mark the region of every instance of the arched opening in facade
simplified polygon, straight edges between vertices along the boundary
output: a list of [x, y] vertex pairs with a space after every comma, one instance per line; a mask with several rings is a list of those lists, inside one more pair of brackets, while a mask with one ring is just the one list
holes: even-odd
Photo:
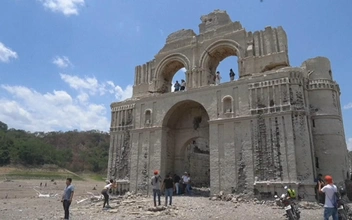
[[[177, 89], [175, 86], [176, 82], [180, 85], [182, 84], [182, 80], [186, 81], [186, 71], [187, 71], [185, 67], [182, 68], [175, 73], [172, 79], [171, 92], [175, 92]], [[179, 90], [180, 92], [180, 87]], [[176, 90], [174, 89], [176, 88]]]
[[166, 115], [163, 122], [163, 126], [167, 128], [166, 141], [163, 149], [164, 153], [162, 153], [165, 166], [165, 173], [177, 174], [181, 177], [186, 172], [190, 173], [192, 182], [195, 187], [209, 187], [210, 183], [210, 162], [209, 139], [209, 117], [207, 112], [203, 106], [197, 102], [189, 100], [180, 102], [172, 107]]
[[232, 106], [232, 102], [233, 100], [231, 96], [225, 96], [222, 101], [223, 109], [223, 113], [232, 113], [233, 111]]
[[[229, 82], [233, 80], [238, 80], [239, 76], [238, 60], [237, 56], [230, 55], [222, 60], [223, 61], [220, 61], [216, 69], [216, 72], [220, 72], [221, 79], [220, 82], [221, 83]], [[233, 73], [232, 75], [234, 74], [233, 78], [230, 77], [230, 72], [231, 68]]]
[[188, 58], [181, 54], [171, 54], [163, 59], [160, 63], [156, 69], [156, 73], [158, 78], [159, 83], [158, 88], [158, 92], [163, 93], [167, 93], [175, 91], [175, 84], [177, 80], [180, 85], [180, 88], [182, 84], [182, 80], [183, 80], [187, 83], [186, 75], [186, 71], [189, 67], [189, 62]]
[[150, 126], [152, 122], [151, 121], [151, 110], [149, 109], [145, 111], [145, 124], [146, 126]]
[[[239, 62], [240, 58], [240, 52], [238, 44], [234, 41], [230, 40], [223, 40], [214, 43], [208, 47], [202, 55], [200, 61], [200, 65], [202, 69], [205, 74], [206, 79], [203, 79], [203, 83], [208, 85], [213, 84], [217, 84], [231, 81], [230, 74], [230, 69], [232, 69], [235, 75], [234, 80], [241, 78], [241, 63]], [[217, 82], [217, 72], [219, 71], [221, 79]]]

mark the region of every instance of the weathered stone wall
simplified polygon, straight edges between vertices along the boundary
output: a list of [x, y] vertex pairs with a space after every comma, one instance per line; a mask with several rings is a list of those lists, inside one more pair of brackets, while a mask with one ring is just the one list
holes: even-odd
[[111, 133], [109, 154], [108, 171], [108, 178], [122, 179], [129, 178], [130, 170], [130, 152], [131, 148], [130, 137], [130, 130], [134, 128], [134, 104], [128, 104], [112, 108], [111, 125], [110, 131]]
[[322, 57], [318, 57], [316, 58], [307, 60], [303, 63], [302, 67], [308, 71], [309, 85], [309, 89], [308, 93], [309, 97], [309, 107], [311, 112], [312, 128], [312, 133], [314, 145], [315, 163], [315, 167], [318, 173], [322, 173], [324, 175], [333, 175], [335, 183], [343, 182], [347, 177], [348, 168], [347, 149], [342, 119], [340, 99], [340, 90], [338, 84], [332, 80], [332, 72], [329, 59]]
[[135, 67], [135, 81], [133, 93], [133, 97], [138, 97], [143, 96], [147, 93], [166, 93], [171, 91], [171, 83], [172, 77], [177, 71], [183, 67], [187, 69], [186, 75], [187, 89], [203, 87], [214, 83], [213, 78], [215, 74], [217, 65], [225, 58], [233, 55], [238, 57], [238, 73], [240, 77], [252, 75], [275, 69], [281, 68], [289, 65], [287, 49], [287, 37], [285, 31], [280, 27], [277, 28], [267, 27], [263, 31], [247, 32], [239, 22], [233, 22], [225, 11], [217, 10], [201, 18], [202, 23], [199, 26], [199, 35], [196, 35], [193, 30], [183, 30], [177, 31], [169, 35], [164, 46], [151, 62]]
[[[196, 185], [207, 185], [210, 181], [211, 193], [226, 192], [270, 192], [285, 185], [290, 185], [298, 190], [300, 196], [309, 199], [314, 198], [314, 178], [318, 172], [333, 175], [336, 181], [344, 180], [347, 169], [347, 152], [342, 120], [339, 87], [332, 79], [330, 63], [326, 58], [319, 57], [305, 61], [300, 68], [288, 67], [287, 38], [283, 29], [266, 27], [264, 31], [246, 32], [239, 22], [233, 22], [224, 11], [216, 11], [201, 18], [200, 34], [196, 35], [192, 30], [183, 30], [170, 34], [165, 45], [156, 56], [154, 60], [136, 68], [133, 98], [124, 102], [112, 104], [112, 131], [109, 164], [109, 174], [120, 178], [125, 175], [130, 179], [130, 191], [147, 193], [151, 191], [150, 180], [155, 169], [160, 170], [162, 178], [169, 172], [181, 175], [185, 171], [189, 172]], [[239, 64], [239, 80], [212, 86], [212, 78], [220, 61], [230, 55], [237, 55]], [[187, 91], [183, 92], [169, 93], [173, 74], [182, 67], [186, 68]], [[126, 114], [132, 116], [131, 124], [124, 124], [127, 118]]]

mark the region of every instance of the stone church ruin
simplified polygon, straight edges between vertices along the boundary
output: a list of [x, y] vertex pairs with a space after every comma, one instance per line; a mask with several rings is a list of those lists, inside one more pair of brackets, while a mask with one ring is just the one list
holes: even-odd
[[[267, 27], [263, 30], [252, 32], [245, 31], [240, 22], [233, 22], [225, 11], [216, 10], [210, 14], [202, 16], [198, 35], [192, 30], [180, 30], [169, 35], [164, 46], [152, 60], [135, 68], [135, 78], [132, 98], [111, 104], [111, 137], [108, 167], [108, 178], [129, 179], [130, 191], [138, 193], [146, 193], [151, 190], [150, 179], [155, 169], [159, 169], [163, 178], [169, 172], [181, 175], [186, 171], [190, 173], [195, 185], [210, 187], [212, 194], [222, 191], [226, 193], [273, 193], [287, 184], [298, 191], [300, 197], [314, 199], [314, 179], [318, 173], [333, 175], [335, 182], [342, 182], [346, 179], [347, 167], [347, 151], [341, 110], [339, 85], [334, 81], [329, 60], [323, 56], [306, 60], [300, 67], [290, 67], [287, 37], [283, 27]], [[228, 56], [237, 56], [239, 80], [214, 85], [214, 76], [219, 63]], [[176, 72], [184, 67], [186, 71], [186, 91], [171, 92], [172, 79]]]

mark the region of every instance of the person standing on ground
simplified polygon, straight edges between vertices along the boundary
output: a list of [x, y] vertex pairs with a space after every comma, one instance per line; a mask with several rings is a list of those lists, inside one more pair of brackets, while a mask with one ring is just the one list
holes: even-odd
[[180, 186], [179, 188], [180, 184], [180, 182], [181, 178], [176, 174], [175, 173], [173, 179], [175, 186], [175, 194], [178, 195], [179, 195], [180, 191], [179, 190]]
[[69, 219], [69, 208], [72, 202], [72, 200], [74, 193], [74, 186], [72, 184], [72, 178], [67, 178], [66, 181], [66, 187], [65, 187], [61, 202], [63, 203], [64, 213], [64, 219], [67, 220]]
[[165, 192], [165, 206], [167, 206], [168, 202], [168, 198], [170, 198], [169, 203], [170, 207], [172, 204], [172, 199], [173, 191], [175, 187], [174, 182], [171, 176], [169, 175], [167, 175], [163, 182], [162, 186], [162, 190]]
[[316, 198], [318, 202], [318, 203], [325, 204], [325, 194], [321, 192], [320, 193], [318, 189], [319, 187], [319, 183], [321, 183], [321, 185], [322, 189], [325, 185], [325, 183], [323, 179], [323, 175], [322, 174], [318, 174], [318, 176], [315, 180], [316, 184]]
[[101, 193], [104, 197], [103, 209], [104, 208], [112, 208], [109, 205], [109, 190], [112, 188], [113, 184], [114, 181], [111, 178], [108, 184], [107, 184], [101, 192]]
[[182, 188], [183, 190], [183, 194], [186, 194], [186, 189], [188, 178], [187, 172], [186, 171], [182, 177], [181, 176], [182, 180], [182, 185], [183, 187]]
[[231, 82], [232, 81], [234, 80], [235, 74], [232, 69], [230, 69], [230, 73], [229, 74]]
[[157, 206], [156, 201], [156, 197], [158, 197], [158, 204], [160, 207], [161, 203], [160, 197], [161, 195], [161, 187], [160, 187], [162, 179], [160, 176], [158, 171], [156, 171], [158, 170], [154, 171], [154, 175], [151, 180], [151, 184], [153, 187], [153, 194], [154, 206]]
[[333, 180], [332, 177], [327, 175], [325, 178], [326, 185], [323, 188], [321, 182], [318, 182], [319, 186], [318, 185], [319, 192], [321, 192], [325, 193], [324, 215], [324, 220], [329, 220], [329, 217], [332, 216], [333, 220], [338, 220], [338, 211], [334, 204], [336, 200], [335, 195], [336, 197], [337, 189], [336, 185], [333, 184]]
[[186, 191], [189, 196], [193, 195], [192, 194], [191, 180], [190, 173], [188, 173], [187, 176], [187, 180]]

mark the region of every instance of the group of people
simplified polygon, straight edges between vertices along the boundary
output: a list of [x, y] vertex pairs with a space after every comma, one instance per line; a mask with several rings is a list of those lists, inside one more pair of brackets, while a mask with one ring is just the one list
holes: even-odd
[[[61, 200], [62, 204], [63, 202], [64, 214], [64, 219], [67, 220], [69, 219], [69, 208], [72, 202], [72, 200], [74, 193], [74, 187], [72, 184], [72, 178], [67, 178], [66, 181], [66, 186], [63, 193]], [[109, 204], [109, 190], [112, 188], [116, 188], [116, 182], [111, 179], [110, 180], [107, 185], [104, 186], [102, 191], [101, 192], [104, 198], [103, 208], [111, 208]]]
[[176, 83], [174, 85], [175, 92], [180, 91], [184, 91], [186, 87], [186, 83], [185, 80], [182, 79], [181, 81], [181, 85], [177, 80]]
[[[172, 197], [175, 192], [176, 195], [185, 194], [192, 195], [191, 178], [189, 173], [185, 172], [183, 176], [179, 177], [176, 173], [172, 177], [169, 173], [163, 181], [158, 170], [154, 171], [154, 175], [151, 179], [151, 183], [153, 190], [153, 194], [154, 206], [157, 206], [157, 197], [158, 199], [158, 205], [161, 206], [161, 192], [164, 192], [165, 196], [165, 206], [172, 205]], [[324, 220], [328, 220], [331, 215], [334, 220], [338, 220], [338, 212], [335, 204], [336, 200], [336, 194], [338, 191], [336, 185], [334, 185], [332, 177], [328, 175], [323, 179], [323, 175], [319, 174], [316, 180], [317, 186], [316, 188], [317, 192], [317, 200], [324, 204]], [[67, 177], [66, 182], [66, 186], [63, 193], [61, 201], [63, 205], [65, 215], [64, 219], [69, 219], [69, 208], [71, 204], [74, 193], [74, 187], [72, 184], [72, 179]], [[116, 183], [111, 179], [107, 185], [106, 184], [101, 192], [104, 198], [103, 208], [109, 208], [109, 190], [114, 187], [116, 187]], [[293, 196], [288, 188], [288, 193], [292, 198], [296, 197], [294, 192]]]
[[[186, 87], [186, 83], [185, 80], [182, 79], [180, 84], [177, 80], [174, 85], [174, 90], [175, 92], [180, 91], [184, 91]], [[219, 85], [222, 78], [219, 71], [217, 71], [214, 77], [214, 79], [213, 79], [216, 85]], [[233, 70], [231, 68], [230, 70], [230, 74], [229, 72], [230, 80], [233, 81], [234, 81], [235, 77], [235, 74]]]
[[192, 195], [191, 180], [190, 176], [191, 175], [186, 172], [184, 174], [181, 178], [176, 174], [175, 173], [173, 177], [169, 174], [167, 174], [165, 179], [163, 180], [159, 173], [160, 172], [156, 170], [155, 172], [154, 170], [154, 175], [151, 179], [151, 184], [153, 188], [153, 196], [154, 206], [161, 205], [161, 196], [162, 192], [164, 192], [165, 198], [165, 206], [170, 205], [172, 205], [172, 200], [173, 194], [180, 195], [182, 191], [185, 194]]
[[[219, 85], [222, 78], [219, 71], [217, 71], [215, 77], [215, 79], [214, 80], [216, 85]], [[231, 68], [229, 73], [230, 79], [230, 81], [234, 81], [235, 77], [235, 74], [233, 70]]]

